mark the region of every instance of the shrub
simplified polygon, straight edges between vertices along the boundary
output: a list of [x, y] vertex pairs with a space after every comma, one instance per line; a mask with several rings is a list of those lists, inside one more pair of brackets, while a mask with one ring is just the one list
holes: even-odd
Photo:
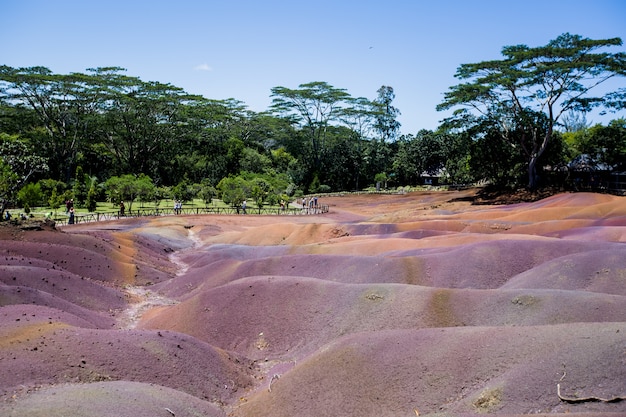
[[29, 183], [24, 186], [17, 194], [17, 199], [19, 204], [23, 207], [27, 205], [33, 207], [43, 205], [43, 194], [39, 183]]

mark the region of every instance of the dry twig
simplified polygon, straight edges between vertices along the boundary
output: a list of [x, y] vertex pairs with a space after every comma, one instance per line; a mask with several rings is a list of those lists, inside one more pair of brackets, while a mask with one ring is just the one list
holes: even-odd
[[271, 377], [268, 389], [268, 392], [271, 392], [271, 387], [273, 382], [281, 377], [279, 376], [281, 375], [275, 374]]

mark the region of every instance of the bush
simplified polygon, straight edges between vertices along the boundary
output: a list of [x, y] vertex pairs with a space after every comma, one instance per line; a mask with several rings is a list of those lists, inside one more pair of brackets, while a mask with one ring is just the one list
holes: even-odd
[[95, 187], [95, 184], [92, 184], [87, 194], [86, 201], [86, 206], [88, 211], [91, 212], [95, 212], [97, 208], [97, 195]]
[[331, 187], [330, 186], [325, 184], [321, 184], [318, 188], [318, 192], [321, 193], [328, 193], [331, 191]]
[[17, 194], [17, 198], [18, 202], [22, 207], [27, 206], [34, 207], [43, 205], [43, 194], [39, 183], [29, 183], [24, 186]]
[[42, 199], [44, 204], [49, 204], [49, 201], [55, 191], [56, 196], [62, 195], [67, 189], [67, 184], [63, 182], [52, 179], [42, 179], [37, 182], [41, 189], [43, 195]]

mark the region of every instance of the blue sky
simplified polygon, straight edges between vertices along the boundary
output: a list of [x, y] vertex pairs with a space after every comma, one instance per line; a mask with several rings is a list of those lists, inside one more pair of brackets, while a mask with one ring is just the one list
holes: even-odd
[[[435, 110], [449, 87], [458, 83], [453, 74], [459, 65], [500, 58], [502, 46], [522, 44], [540, 46], [566, 32], [594, 39], [619, 37], [626, 41], [626, 0], [529, 0], [517, 2], [503, 0], [427, 1], [413, 0], [309, 1], [287, 0], [181, 0], [175, 1], [145, 0], [0, 0], [0, 64], [15, 67], [44, 66], [56, 73], [84, 72], [87, 68], [114, 66], [126, 68], [128, 75], [175, 85], [189, 92], [213, 99], [234, 98], [243, 102], [253, 111], [266, 111], [271, 103], [271, 88], [278, 86], [294, 88], [306, 82], [323, 81], [356, 97], [375, 98], [381, 85], [392, 86], [396, 96], [393, 104], [400, 110], [401, 133], [413, 134], [422, 129], [435, 129], [446, 114]], [[590, 122], [606, 122], [600, 118], [588, 116]], [[626, 117], [623, 112], [609, 118]]]

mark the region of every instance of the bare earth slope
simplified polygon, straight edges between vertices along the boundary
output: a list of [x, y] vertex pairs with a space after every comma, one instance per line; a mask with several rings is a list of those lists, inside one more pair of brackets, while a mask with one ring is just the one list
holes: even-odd
[[19, 416], [333, 416], [441, 416], [554, 414], [586, 416], [626, 416], [626, 198], [597, 194], [560, 194], [534, 202], [505, 205], [471, 205], [471, 191], [327, 197], [330, 213], [318, 216], [178, 216], [67, 226], [60, 230], [25, 231], [2, 226], [0, 236], [0, 415]]

